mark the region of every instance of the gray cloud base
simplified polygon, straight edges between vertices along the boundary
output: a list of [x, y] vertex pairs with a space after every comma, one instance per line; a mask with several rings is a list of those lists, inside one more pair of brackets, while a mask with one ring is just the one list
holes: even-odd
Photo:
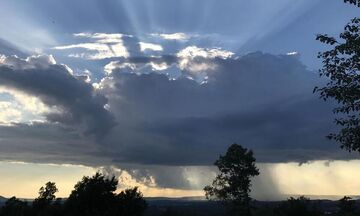
[[[252, 53], [240, 58], [220, 59], [211, 59], [212, 63], [218, 65], [214, 71], [205, 71], [209, 76], [208, 83], [202, 84], [187, 78], [188, 72], [182, 72], [183, 76], [175, 80], [169, 79], [166, 75], [157, 73], [135, 74], [116, 69], [102, 80], [99, 89], [95, 90], [87, 83], [68, 72], [65, 66], [55, 64], [44, 66], [34, 65], [29, 69], [18, 69], [6, 66], [0, 66], [0, 84], [19, 90], [38, 97], [47, 105], [62, 107], [61, 115], [47, 115], [48, 123], [20, 124], [0, 127], [0, 159], [5, 160], [18, 160], [30, 162], [71, 163], [95, 166], [112, 165], [127, 170], [140, 180], [154, 176], [158, 186], [180, 188], [195, 188], [184, 175], [184, 166], [209, 166], [231, 143], [236, 142], [254, 150], [258, 162], [284, 162], [295, 161], [300, 163], [312, 160], [350, 159], [356, 156], [347, 154], [339, 149], [337, 145], [328, 141], [325, 137], [327, 133], [337, 129], [332, 126], [332, 103], [325, 103], [312, 93], [313, 86], [322, 85], [316, 74], [307, 70], [299, 61], [296, 56], [277, 56], [259, 53]], [[97, 135], [95, 139], [74, 128], [84, 126], [87, 131]], [[169, 174], [171, 167], [177, 170], [174, 174], [176, 181]], [[161, 172], [166, 166], [169, 172]], [[103, 108], [108, 103], [108, 109]]]
[[117, 163], [126, 162], [150, 164], [183, 165], [199, 165], [210, 164], [229, 144], [236, 142], [251, 148], [255, 151], [258, 161], [265, 162], [302, 161], [340, 157], [344, 156], [335, 144], [328, 141], [325, 137], [330, 131], [337, 130], [332, 125], [332, 105], [319, 100], [317, 96], [312, 93], [314, 86], [322, 84], [316, 73], [307, 70], [298, 60], [296, 56], [277, 56], [259, 53], [253, 53], [238, 59], [212, 59], [213, 63], [219, 66], [215, 71], [209, 72], [209, 82], [201, 85], [193, 80], [185, 78], [170, 81], [166, 75], [153, 73], [140, 75], [124, 73], [119, 69], [114, 70], [110, 78], [105, 78], [102, 83], [104, 93], [109, 99], [110, 111], [114, 113], [119, 124], [112, 131], [103, 141], [105, 148]]

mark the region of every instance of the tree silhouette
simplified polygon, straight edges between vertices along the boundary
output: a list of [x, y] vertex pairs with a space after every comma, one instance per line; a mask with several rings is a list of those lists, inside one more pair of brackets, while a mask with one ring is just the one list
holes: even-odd
[[56, 195], [55, 197], [55, 193], [59, 191], [58, 190], [55, 183], [53, 182], [47, 182], [45, 185], [45, 187], [42, 186], [39, 190], [39, 197], [34, 200], [33, 205], [34, 206], [41, 208], [50, 205], [54, 200], [55, 202]]
[[138, 191], [138, 187], [133, 187], [135, 188], [127, 189], [125, 190], [120, 192], [117, 196], [118, 203], [120, 210], [119, 208], [119, 213], [121, 213], [121, 215], [132, 216], [141, 216], [147, 207], [148, 206], [146, 202], [143, 197], [142, 193]]
[[56, 199], [55, 193], [59, 191], [58, 190], [55, 183], [53, 182], [47, 182], [44, 187], [42, 186], [39, 190], [39, 196], [34, 200], [32, 205], [33, 207], [34, 214], [38, 216], [46, 215], [47, 216], [55, 215], [57, 213], [55, 213], [58, 209], [53, 208], [53, 205]]
[[317, 209], [315, 205], [311, 205], [310, 201], [311, 200], [303, 196], [302, 196], [298, 198], [296, 198], [290, 197], [287, 201], [283, 202], [277, 207], [274, 210], [275, 215], [282, 216], [319, 216], [323, 215], [323, 213]]
[[141, 216], [147, 206], [145, 201], [137, 188], [125, 190], [119, 194], [114, 193], [116, 192], [118, 182], [114, 176], [110, 178], [98, 172], [94, 176], [90, 177], [86, 176], [79, 182], [76, 184], [74, 189], [65, 203], [67, 215], [105, 216], [113, 216], [117, 215], [136, 216]]
[[114, 206], [115, 195], [115, 191], [117, 187], [118, 182], [115, 177], [109, 178], [98, 172], [92, 177], [84, 176], [75, 186], [69, 197], [66, 202], [66, 206], [67, 210], [70, 215], [85, 215], [89, 216], [102, 215], [111, 215], [109, 211], [113, 211], [112, 207]]
[[337, 215], [342, 216], [352, 216], [356, 215], [356, 211], [355, 202], [351, 197], [344, 196], [343, 198], [338, 201], [339, 202], [338, 204], [339, 212], [338, 210]]
[[[319, 71], [321, 76], [328, 77], [328, 83], [323, 87], [315, 87], [314, 92], [320, 93], [320, 98], [326, 100], [330, 98], [336, 100], [341, 106], [334, 109], [334, 113], [341, 114], [341, 117], [335, 119], [335, 123], [341, 127], [340, 131], [337, 133], [331, 133], [327, 137], [340, 143], [341, 147], [349, 151], [360, 151], [360, 18], [354, 18], [344, 27], [344, 32], [340, 34], [340, 38], [336, 39], [327, 35], [318, 35], [316, 39], [323, 43], [328, 44], [333, 46], [334, 49], [320, 53], [317, 57], [322, 58], [323, 68]], [[358, 1], [350, 1], [353, 3], [360, 2]]]
[[29, 211], [29, 206], [28, 208], [27, 202], [22, 201], [13, 196], [6, 201], [4, 206], [1, 209], [1, 215], [4, 216], [23, 216], [28, 215]]
[[250, 204], [251, 199], [249, 195], [251, 184], [251, 177], [259, 175], [259, 171], [255, 165], [255, 159], [253, 156], [253, 152], [237, 144], [232, 144], [228, 149], [224, 156], [220, 156], [218, 160], [214, 163], [218, 168], [220, 172], [212, 183], [212, 185], [204, 188], [207, 199], [214, 200], [219, 200], [230, 205], [230, 213], [233, 215], [251, 215]]
[[360, 7], [360, 0], [344, 0], [345, 3], [349, 3], [357, 6]]

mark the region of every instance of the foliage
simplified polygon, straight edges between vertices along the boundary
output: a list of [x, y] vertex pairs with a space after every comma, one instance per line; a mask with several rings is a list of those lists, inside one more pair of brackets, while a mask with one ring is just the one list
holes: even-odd
[[45, 187], [41, 187], [39, 190], [39, 196], [33, 201], [32, 206], [32, 211], [34, 215], [39, 216], [54, 216], [59, 215], [61, 207], [60, 209], [58, 203], [59, 202], [56, 198], [55, 193], [59, 191], [58, 190], [55, 183], [53, 182], [46, 182]]
[[114, 177], [109, 178], [98, 172], [93, 177], [84, 177], [81, 181], [76, 184], [74, 189], [66, 202], [66, 210], [67, 214], [72, 215], [102, 216], [124, 215], [129, 216], [138, 216], [142, 215], [147, 206], [146, 202], [143, 198], [142, 194], [138, 191], [138, 188], [128, 189], [118, 194], [115, 193], [118, 182]]
[[23, 216], [28, 215], [29, 211], [29, 206], [28, 208], [27, 202], [22, 201], [18, 199], [15, 196], [10, 198], [5, 202], [5, 204], [1, 209], [1, 215], [6, 216]]
[[356, 210], [355, 201], [350, 197], [345, 196], [341, 199], [340, 199], [338, 204], [339, 210], [337, 213], [337, 215], [342, 216], [353, 216], [358, 214], [356, 214]]
[[20, 200], [15, 197], [9, 198], [1, 209], [0, 216], [62, 216], [64, 215], [69, 216], [73, 215], [98, 216], [142, 216], [147, 206], [147, 204], [142, 194], [137, 187], [124, 190], [117, 194], [115, 192], [117, 188], [118, 181], [113, 177], [109, 178], [98, 172], [94, 176], [90, 177], [86, 176], [75, 185], [74, 189], [65, 203], [60, 198], [56, 199], [55, 194], [58, 190], [54, 182], [47, 182], [45, 186], [39, 189], [39, 197], [35, 199], [31, 207], [27, 205], [27, 203]]
[[117, 187], [118, 181], [114, 178], [116, 177], [108, 178], [105, 176], [98, 172], [94, 176], [90, 177], [86, 176], [80, 181], [76, 184], [74, 188], [66, 202], [66, 206], [67, 210], [70, 215], [89, 215], [87, 216], [96, 215], [110, 215], [110, 211], [112, 211], [112, 206], [114, 205], [115, 195], [115, 191]]
[[220, 156], [219, 158], [215, 163], [221, 173], [216, 177], [211, 186], [207, 186], [204, 188], [207, 199], [219, 200], [231, 205], [231, 214], [236, 215], [250, 215], [250, 203], [251, 199], [249, 195], [251, 184], [251, 177], [259, 175], [259, 171], [255, 165], [255, 159], [253, 156], [253, 152], [237, 144], [233, 144], [228, 149], [225, 156]]
[[360, 0], [344, 0], [345, 3], [349, 3], [357, 6], [360, 7]]
[[142, 193], [138, 190], [138, 187], [134, 187], [120, 192], [117, 196], [118, 201], [118, 205], [120, 208], [119, 212], [123, 215], [132, 216], [141, 216], [147, 207], [147, 204], [143, 197]]
[[341, 106], [334, 109], [334, 113], [341, 114], [342, 118], [336, 118], [335, 123], [341, 127], [340, 132], [336, 133], [332, 133], [327, 137], [340, 143], [341, 147], [351, 151], [360, 151], [360, 18], [354, 18], [345, 27], [344, 32], [340, 34], [340, 38], [336, 39], [327, 35], [318, 35], [316, 39], [323, 43], [334, 46], [332, 50], [327, 51], [320, 53], [318, 57], [323, 59], [323, 67], [320, 71], [320, 76], [327, 77], [329, 82], [323, 87], [315, 87], [314, 92], [320, 93], [320, 98], [326, 100], [330, 98], [336, 100]]
[[277, 207], [274, 210], [275, 215], [282, 216], [319, 216], [323, 215], [323, 213], [317, 209], [315, 205], [311, 205], [310, 201], [311, 200], [303, 196], [300, 197], [298, 199], [291, 197], [288, 200], [282, 203]]
[[45, 185], [45, 187], [41, 187], [39, 190], [39, 197], [34, 200], [33, 205], [36, 208], [44, 208], [50, 205], [55, 199], [56, 198], [55, 193], [59, 191], [58, 190], [55, 183], [53, 182], [47, 182]]

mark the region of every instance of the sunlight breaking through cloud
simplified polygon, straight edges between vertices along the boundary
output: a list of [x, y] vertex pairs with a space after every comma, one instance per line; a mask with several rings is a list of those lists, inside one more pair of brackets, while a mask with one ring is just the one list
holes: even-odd
[[192, 37], [184, 33], [180, 32], [177, 33], [173, 33], [167, 34], [163, 33], [161, 34], [155, 33], [151, 34], [152, 36], [159, 37], [165, 40], [171, 40], [186, 41], [191, 38], [189, 37]]
[[57, 46], [53, 49], [60, 50], [66, 50], [70, 49], [71, 50], [76, 49], [85, 50], [88, 52], [73, 53], [69, 54], [69, 57], [86, 58], [86, 59], [95, 60], [110, 58], [117, 57], [129, 57], [128, 51], [124, 43], [124, 37], [132, 37], [132, 36], [120, 34], [116, 34], [96, 33], [93, 34], [89, 33], [78, 33], [73, 35], [76, 37], [85, 38], [94, 40], [94, 42], [90, 42], [61, 46]]

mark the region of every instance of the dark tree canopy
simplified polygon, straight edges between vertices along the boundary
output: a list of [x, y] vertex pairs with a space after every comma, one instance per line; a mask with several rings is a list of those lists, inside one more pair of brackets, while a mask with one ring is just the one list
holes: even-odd
[[138, 187], [134, 187], [120, 192], [117, 196], [118, 204], [120, 208], [119, 212], [121, 212], [123, 216], [124, 215], [131, 216], [141, 216], [143, 212], [144, 212], [148, 205], [147, 204], [143, 197], [142, 193], [138, 190]]
[[97, 215], [109, 215], [112, 206], [114, 205], [115, 193], [114, 193], [117, 187], [118, 182], [115, 177], [109, 178], [100, 173], [96, 173], [94, 176], [90, 177], [86, 176], [79, 182], [75, 186], [69, 197], [66, 202], [66, 205], [70, 215], [90, 215], [88, 216]]
[[249, 194], [251, 190], [251, 177], [259, 175], [259, 171], [255, 165], [255, 159], [252, 151], [242, 147], [241, 145], [233, 144], [228, 149], [225, 155], [220, 157], [215, 163], [220, 172], [213, 182], [211, 186], [207, 186], [204, 188], [207, 199], [219, 200], [225, 202], [226, 204], [230, 204], [230, 212], [234, 215], [250, 215], [250, 203], [251, 199]]
[[45, 187], [41, 187], [39, 190], [39, 197], [35, 199], [32, 206], [33, 206], [33, 211], [36, 212], [36, 215], [40, 216], [44, 215], [49, 216], [55, 215], [54, 211], [58, 210], [56, 209], [55, 209], [53, 204], [55, 203], [56, 198], [55, 193], [59, 191], [58, 190], [54, 182], [46, 182]]
[[360, 0], [344, 0], [345, 3], [349, 3], [357, 6], [360, 7]]
[[14, 197], [9, 198], [1, 209], [1, 215], [6, 216], [24, 216], [28, 214], [29, 213], [29, 209], [27, 203], [18, 199], [14, 196]]
[[138, 188], [128, 189], [117, 194], [115, 192], [119, 181], [114, 177], [108, 177], [98, 172], [93, 177], [84, 177], [81, 181], [76, 184], [74, 189], [66, 202], [66, 210], [68, 215], [105, 216], [125, 215], [128, 216], [138, 216], [142, 215], [147, 206], [146, 202], [143, 198], [142, 194], [138, 191]]
[[39, 190], [39, 196], [33, 201], [32, 208], [32, 214], [38, 216], [57, 216], [62, 214], [62, 209], [60, 205], [61, 199], [56, 199], [55, 193], [59, 191], [58, 190], [55, 183], [53, 182], [46, 182], [45, 187], [41, 187]]
[[357, 215], [356, 212], [356, 204], [354, 200], [351, 199], [353, 198], [346, 196], [343, 197], [343, 198], [338, 201], [338, 205], [339, 209], [337, 213], [338, 215], [345, 216], [352, 216]]
[[[360, 18], [354, 18], [345, 26], [343, 34], [341, 32], [339, 39], [334, 38], [327, 35], [318, 35], [316, 39], [324, 43], [333, 46], [332, 50], [327, 51], [320, 53], [318, 57], [322, 59], [323, 63], [323, 67], [320, 71], [320, 76], [327, 77], [328, 79], [326, 86], [320, 87], [315, 87], [314, 92], [320, 93], [320, 98], [325, 100], [330, 99], [336, 100], [340, 106], [334, 109], [334, 113], [340, 114], [340, 117], [335, 119], [335, 123], [341, 127], [339, 133], [331, 133], [327, 137], [340, 143], [341, 147], [351, 151], [360, 151]], [[360, 1], [352, 1], [353, 3]]]
[[55, 183], [53, 182], [47, 182], [45, 185], [45, 187], [42, 186], [39, 190], [39, 197], [34, 200], [34, 204], [42, 203], [45, 204], [49, 204], [54, 201], [56, 197], [55, 194], [58, 190]]
[[317, 206], [310, 203], [310, 199], [307, 198], [303, 196], [302, 196], [298, 198], [296, 198], [290, 197], [288, 200], [283, 202], [277, 207], [274, 210], [275, 215], [282, 216], [320, 216], [324, 214], [320, 211], [320, 210], [315, 207]]

